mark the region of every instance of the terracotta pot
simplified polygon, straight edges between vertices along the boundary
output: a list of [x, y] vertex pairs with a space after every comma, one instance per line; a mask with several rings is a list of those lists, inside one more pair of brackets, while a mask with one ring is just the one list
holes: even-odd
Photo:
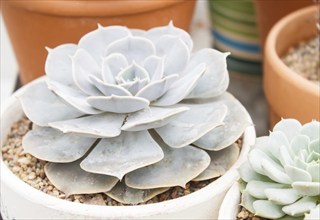
[[1, 3], [3, 16], [16, 56], [20, 70], [20, 77], [22, 85], [44, 74], [44, 65], [47, 54], [45, 46], [52, 48], [63, 43], [77, 43], [84, 34], [97, 28], [97, 22], [104, 26], [111, 25], [123, 25], [131, 28], [148, 29], [152, 27], [167, 25], [171, 19], [176, 26], [187, 30], [191, 22], [195, 1], [191, 0], [178, 0], [164, 1], [156, 0], [150, 1], [146, 0], [124, 1], [113, 0], [103, 1], [99, 0], [87, 1], [78, 0], [72, 1], [47, 1], [31, 0], [27, 1], [4, 1]]
[[[231, 186], [239, 177], [237, 170], [242, 163], [246, 161], [250, 146], [254, 145], [256, 136], [254, 126], [250, 126], [246, 130], [243, 136], [243, 143], [239, 157], [232, 167], [222, 176], [210, 184], [194, 193], [178, 198], [158, 203], [135, 206], [104, 206], [81, 204], [59, 199], [38, 190], [25, 183], [9, 170], [1, 159], [1, 213], [4, 219], [65, 219], [165, 219], [216, 219], [221, 202], [227, 191]], [[1, 117], [1, 147], [10, 131], [11, 126], [23, 116], [23, 110], [17, 97], [27, 91], [29, 87], [37, 83], [42, 83], [46, 78], [42, 77], [24, 86], [8, 99], [7, 105], [2, 108]]]
[[259, 32], [261, 43], [261, 47], [265, 46], [265, 41], [268, 34], [273, 25], [283, 17], [291, 12], [292, 12], [301, 8], [314, 4], [312, 0], [296, 0], [292, 1], [288, 0], [255, 0], [256, 15], [258, 24]]
[[289, 48], [298, 44], [299, 42], [307, 40], [317, 35], [316, 20], [316, 14], [318, 11], [318, 6], [311, 6], [300, 10], [299, 10], [281, 19], [271, 30], [266, 41], [264, 59], [264, 88], [266, 96], [270, 106], [270, 127], [273, 127], [280, 119], [280, 117], [287, 118], [294, 118], [298, 120], [302, 123], [310, 122], [313, 119], [320, 120], [320, 87], [314, 83], [304, 78], [285, 65], [280, 58], [287, 52]]

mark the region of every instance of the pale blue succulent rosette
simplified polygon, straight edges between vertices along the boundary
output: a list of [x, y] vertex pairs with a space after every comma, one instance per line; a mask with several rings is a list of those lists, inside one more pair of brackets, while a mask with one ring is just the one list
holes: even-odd
[[81, 38], [78, 44], [64, 44], [53, 49], [49, 49], [45, 67], [46, 81], [41, 81], [29, 87], [26, 93], [19, 96], [25, 115], [35, 124], [23, 139], [23, 147], [25, 151], [42, 160], [48, 161], [45, 167], [45, 173], [54, 186], [68, 195], [106, 192], [111, 197], [122, 203], [135, 204], [143, 202], [175, 185], [185, 187], [187, 182], [211, 179], [223, 175], [239, 157], [239, 146], [233, 143], [239, 139], [247, 127], [251, 125], [249, 115], [242, 105], [230, 94], [226, 92], [229, 82], [226, 60], [228, 53], [222, 53], [213, 49], [204, 49], [192, 54], [193, 41], [188, 33], [170, 24], [167, 26], [154, 28], [147, 31], [129, 29], [122, 26], [99, 27]]
[[320, 215], [320, 121], [314, 121], [301, 125], [297, 120], [291, 119], [284, 119], [277, 123], [269, 136], [257, 138], [256, 142], [248, 156], [248, 161], [240, 167], [242, 195], [242, 205], [251, 212], [259, 216], [272, 219], [301, 219], [310, 220], [319, 219]]
[[231, 52], [231, 56], [228, 57], [228, 65], [230, 71], [250, 75], [261, 75], [262, 71], [262, 66], [261, 64], [262, 56], [256, 21], [253, 1], [249, 0], [249, 1], [212, 1], [209, 2], [211, 12], [212, 28], [212, 34], [214, 38], [214, 47], [221, 51], [227, 51]]

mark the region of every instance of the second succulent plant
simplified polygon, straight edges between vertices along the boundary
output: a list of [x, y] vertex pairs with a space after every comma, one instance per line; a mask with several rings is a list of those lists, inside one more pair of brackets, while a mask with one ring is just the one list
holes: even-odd
[[240, 169], [243, 190], [242, 195], [242, 205], [247, 209], [256, 215], [272, 219], [304, 219], [308, 220], [320, 218], [320, 129], [320, 122], [313, 121], [302, 126], [297, 120], [291, 119], [284, 119], [277, 124], [269, 136], [257, 138], [255, 145], [249, 154], [249, 159]]

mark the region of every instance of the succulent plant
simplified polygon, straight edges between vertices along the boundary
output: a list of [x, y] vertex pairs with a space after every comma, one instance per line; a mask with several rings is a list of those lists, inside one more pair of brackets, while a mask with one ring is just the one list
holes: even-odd
[[188, 33], [170, 24], [167, 26], [154, 28], [147, 31], [130, 29], [120, 26], [99, 27], [81, 38], [78, 44], [65, 44], [49, 50], [45, 66], [46, 80], [35, 83], [19, 98], [26, 116], [35, 124], [23, 139], [23, 147], [25, 151], [40, 159], [48, 161], [45, 167], [46, 175], [54, 185], [68, 195], [103, 192], [120, 202], [133, 204], [142, 202], [174, 186], [184, 186], [191, 180], [204, 180], [218, 177], [228, 170], [238, 157], [239, 149], [234, 143], [239, 138], [250, 123], [250, 117], [244, 108], [233, 96], [226, 92], [229, 80], [226, 62], [227, 53], [222, 53], [213, 49], [204, 49], [192, 54], [193, 41]]
[[320, 141], [320, 123], [316, 120], [302, 126], [296, 119], [283, 119], [276, 124], [270, 135], [258, 138], [248, 157], [248, 161], [242, 165], [239, 169], [243, 185], [242, 200], [242, 205], [251, 212], [263, 217], [274, 219], [319, 219], [320, 215]]

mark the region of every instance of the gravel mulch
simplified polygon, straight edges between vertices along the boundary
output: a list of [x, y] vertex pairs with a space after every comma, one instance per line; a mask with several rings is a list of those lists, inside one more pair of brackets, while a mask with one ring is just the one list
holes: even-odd
[[[43, 192], [61, 199], [79, 203], [113, 206], [121, 206], [125, 205], [112, 199], [105, 194], [101, 193], [86, 195], [72, 195], [68, 197], [52, 185], [45, 174], [44, 169], [46, 162], [38, 159], [29, 154], [24, 153], [22, 147], [22, 137], [31, 129], [31, 122], [26, 118], [22, 118], [12, 126], [10, 134], [9, 134], [5, 143], [2, 147], [2, 156], [4, 162], [14, 174], [34, 188]], [[187, 184], [185, 189], [181, 187], [172, 187], [167, 191], [147, 201], [138, 205], [147, 204], [160, 202], [184, 196], [196, 191], [206, 186], [215, 180], [213, 179], [210, 180], [197, 182], [191, 182]]]
[[237, 220], [269, 220], [271, 219], [267, 219], [262, 217], [256, 216], [252, 213], [247, 210], [243, 207], [242, 206], [237, 216]]
[[300, 42], [298, 46], [290, 48], [288, 52], [282, 59], [285, 64], [294, 71], [302, 76], [307, 79], [315, 83], [320, 86], [320, 46], [319, 48], [320, 37], [316, 36], [308, 41]]

